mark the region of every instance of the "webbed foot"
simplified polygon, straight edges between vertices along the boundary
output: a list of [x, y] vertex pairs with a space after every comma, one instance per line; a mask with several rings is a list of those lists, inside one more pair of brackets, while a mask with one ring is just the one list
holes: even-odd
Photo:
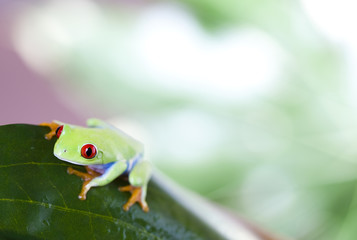
[[84, 181], [82, 187], [80, 194], [78, 196], [79, 199], [82, 200], [86, 200], [86, 195], [90, 188], [90, 187], [87, 186], [91, 180], [101, 175], [101, 174], [98, 173], [94, 171], [87, 166], [86, 167], [87, 173], [84, 173], [74, 169], [72, 167], [68, 167], [67, 169], [67, 173], [69, 174], [73, 174], [79, 177]]
[[52, 122], [51, 123], [43, 122], [44, 123], [40, 123], [39, 126], [46, 126], [50, 127], [51, 131], [49, 133], [45, 134], [45, 138], [48, 140], [52, 139], [53, 136], [56, 135], [56, 131], [60, 125], [58, 123]]
[[128, 211], [132, 205], [136, 203], [137, 202], [139, 203], [141, 207], [144, 212], [148, 212], [149, 210], [149, 208], [145, 200], [143, 199], [142, 198], [142, 187], [135, 187], [131, 185], [126, 186], [117, 188], [122, 192], [130, 192], [131, 194], [131, 196], [127, 202], [123, 205], [123, 209], [126, 211]]

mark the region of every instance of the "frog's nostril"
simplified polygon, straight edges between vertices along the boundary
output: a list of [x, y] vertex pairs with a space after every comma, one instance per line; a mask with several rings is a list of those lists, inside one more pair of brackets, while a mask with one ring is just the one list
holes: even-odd
[[66, 150], [65, 148], [63, 151], [64, 153], [68, 151]]

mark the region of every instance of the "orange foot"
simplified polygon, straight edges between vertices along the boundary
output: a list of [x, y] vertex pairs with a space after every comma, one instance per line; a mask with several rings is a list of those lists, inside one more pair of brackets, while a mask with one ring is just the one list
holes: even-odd
[[51, 131], [45, 135], [45, 138], [48, 140], [52, 139], [53, 136], [56, 135], [56, 131], [57, 129], [60, 125], [54, 122], [49, 123], [45, 122], [42, 123], [38, 125], [42, 126], [46, 126], [50, 127]]
[[84, 200], [86, 199], [86, 195], [89, 190], [90, 189], [86, 187], [91, 180], [96, 177], [100, 176], [100, 174], [94, 171], [87, 166], [86, 167], [87, 173], [84, 173], [76, 170], [71, 167], [69, 167], [68, 166], [67, 171], [69, 174], [73, 174], [79, 177], [84, 181], [82, 187], [81, 191], [78, 197], [80, 200]]
[[123, 209], [126, 211], [128, 211], [132, 205], [136, 202], [138, 202], [144, 212], [148, 212], [149, 210], [149, 208], [146, 202], [144, 202], [146, 201], [141, 199], [142, 191], [142, 187], [135, 187], [131, 185], [126, 186], [117, 188], [122, 192], [131, 192], [131, 196], [127, 202], [128, 203], [124, 204]]

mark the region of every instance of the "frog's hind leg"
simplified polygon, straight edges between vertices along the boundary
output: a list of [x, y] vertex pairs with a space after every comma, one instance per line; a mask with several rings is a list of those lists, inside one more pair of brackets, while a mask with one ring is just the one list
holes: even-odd
[[146, 201], [147, 185], [150, 178], [151, 172], [151, 166], [149, 162], [144, 161], [139, 163], [138, 163], [129, 174], [129, 181], [130, 185], [118, 188], [120, 189], [118, 190], [123, 192], [127, 191], [131, 193], [131, 196], [128, 201], [124, 204], [123, 208], [126, 212], [127, 211], [129, 210], [131, 206], [137, 202], [139, 203], [143, 211], [147, 212], [150, 210]]
[[129, 186], [119, 187], [119, 190], [123, 192], [127, 191], [131, 193], [131, 196], [127, 202], [123, 205], [123, 209], [126, 211], [128, 211], [132, 205], [136, 203], [137, 202], [139, 203], [143, 211], [148, 212], [149, 210], [149, 208], [144, 196], [146, 195], [146, 185], [144, 189], [144, 187], [136, 187], [131, 185], [127, 185]]
[[83, 180], [83, 183], [81, 191], [78, 197], [80, 200], [84, 200], [86, 199], [86, 195], [90, 188], [87, 187], [87, 186], [91, 180], [101, 175], [88, 167], [87, 165], [86, 167], [87, 173], [81, 172], [72, 168], [73, 167], [68, 167], [67, 171], [69, 174], [73, 174], [79, 177]]

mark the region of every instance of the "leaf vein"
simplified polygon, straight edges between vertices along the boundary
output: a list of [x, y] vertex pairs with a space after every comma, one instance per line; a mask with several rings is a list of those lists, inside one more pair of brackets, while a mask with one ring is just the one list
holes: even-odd
[[155, 238], [156, 239], [161, 239], [149, 232], [148, 232], [144, 229], [138, 228], [131, 224], [120, 219], [112, 217], [107, 216], [100, 214], [87, 211], [70, 208], [66, 208], [61, 206], [51, 204], [32, 200], [19, 199], [1, 198], [0, 197], [0, 201], [5, 202], [14, 202], [21, 203], [32, 204], [40, 206], [51, 209], [51, 208], [60, 211], [67, 212], [71, 212], [81, 214], [90, 217], [98, 217], [113, 223], [117, 223], [124, 226], [128, 229], [132, 230], [133, 231], [140, 232], [141, 235], [149, 235]]
[[17, 186], [27, 197], [29, 201], [33, 201], [32, 200], [29, 195], [25, 190], [17, 181], [13, 180]]
[[71, 165], [64, 163], [50, 163], [34, 162], [26, 162], [24, 163], [17, 163], [5, 165], [0, 165], [0, 168], [4, 168], [20, 166], [31, 165], [45, 165], [62, 166], [71, 166]]
[[52, 187], [56, 190], [63, 202], [65, 208], [69, 208], [68, 207], [62, 194], [58, 189], [49, 178], [49, 181], [48, 181]]

